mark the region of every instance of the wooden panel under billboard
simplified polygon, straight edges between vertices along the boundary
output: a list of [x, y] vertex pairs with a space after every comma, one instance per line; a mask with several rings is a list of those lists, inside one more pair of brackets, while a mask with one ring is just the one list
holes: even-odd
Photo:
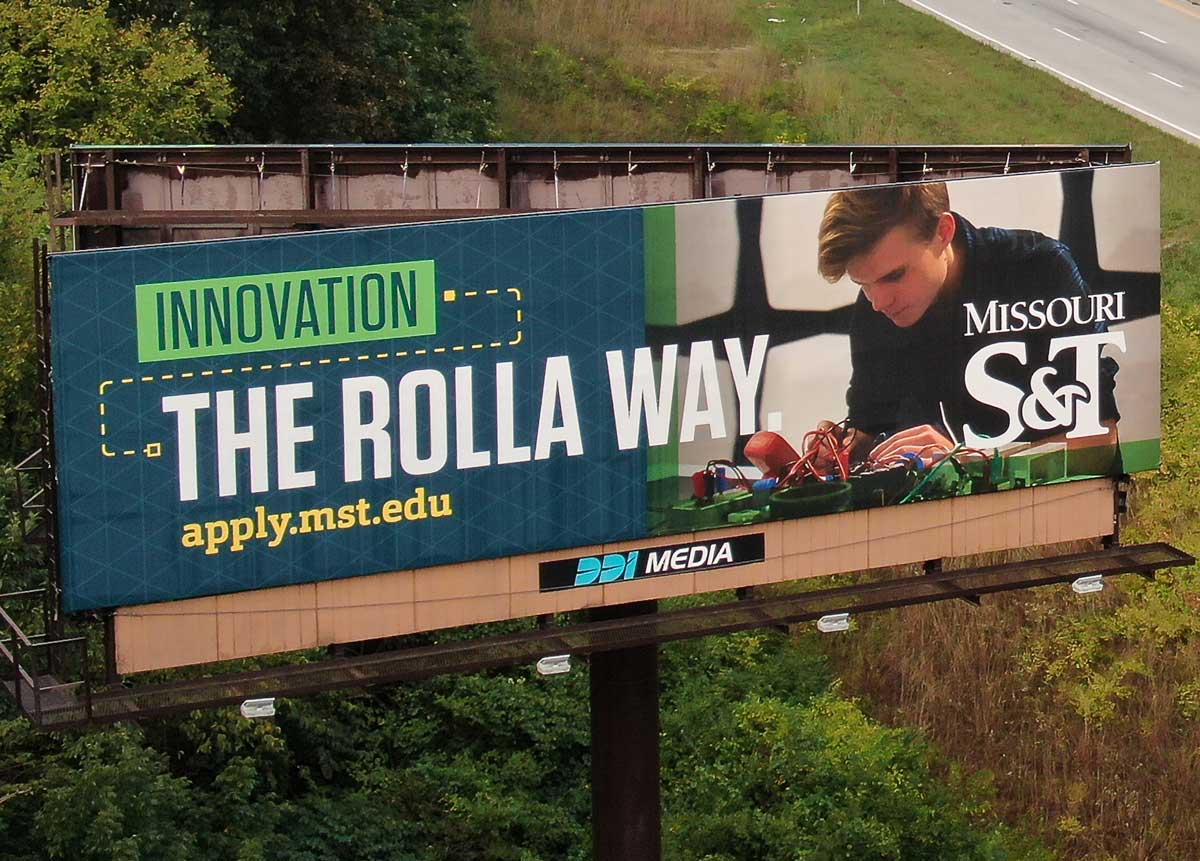
[[[734, 588], [772, 585], [780, 582], [1044, 544], [1106, 537], [1113, 533], [1114, 481], [1101, 479], [1091, 481], [727, 529], [524, 556], [225, 595], [120, 608], [115, 611], [117, 669], [124, 674], [409, 634], [416, 632]], [[548, 592], [538, 590], [538, 564], [546, 560], [704, 540], [718, 541], [755, 531], [766, 534], [765, 560], [756, 564]]]

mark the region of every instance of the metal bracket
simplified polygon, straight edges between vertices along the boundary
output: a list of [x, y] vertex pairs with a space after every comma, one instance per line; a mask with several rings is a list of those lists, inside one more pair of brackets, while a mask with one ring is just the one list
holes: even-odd
[[[15, 628], [17, 647], [0, 649], [0, 657], [10, 663], [8, 691], [20, 700], [21, 709], [41, 728], [54, 729], [125, 720], [228, 704], [265, 696], [293, 697], [319, 692], [426, 678], [449, 672], [468, 672], [532, 662], [547, 655], [566, 654], [578, 656], [745, 630], [798, 624], [845, 613], [855, 618], [879, 610], [1073, 582], [1085, 576], [1130, 573], [1146, 576], [1174, 566], [1195, 564], [1194, 557], [1166, 544], [1156, 543], [1098, 550], [947, 572], [943, 571], [799, 593], [767, 594], [734, 602], [638, 615], [608, 616], [569, 626], [532, 626], [520, 633], [478, 638], [451, 636], [434, 645], [390, 651], [369, 651], [349, 657], [222, 675], [205, 668], [199, 677], [127, 687], [117, 684], [95, 691], [90, 675], [68, 682], [41, 670], [36, 653], [49, 649], [82, 649], [87, 657], [84, 637], [49, 639], [45, 644]], [[15, 641], [12, 635], [0, 645]]]

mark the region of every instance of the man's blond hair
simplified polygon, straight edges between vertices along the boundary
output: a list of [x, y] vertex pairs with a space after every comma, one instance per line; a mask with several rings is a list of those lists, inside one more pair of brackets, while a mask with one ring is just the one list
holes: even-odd
[[905, 184], [878, 188], [863, 188], [833, 193], [826, 205], [819, 232], [818, 269], [826, 281], [835, 282], [842, 278], [850, 261], [867, 252], [890, 230], [901, 225], [910, 225], [919, 239], [928, 240], [933, 238], [941, 215], [949, 211], [949, 196], [945, 182]]

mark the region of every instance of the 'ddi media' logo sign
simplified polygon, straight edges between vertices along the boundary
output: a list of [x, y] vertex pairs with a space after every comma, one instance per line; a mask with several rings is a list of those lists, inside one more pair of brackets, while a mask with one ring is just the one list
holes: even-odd
[[539, 566], [539, 583], [542, 591], [611, 583], [669, 574], [694, 573], [761, 562], [765, 559], [765, 537], [762, 532], [714, 541], [699, 541], [614, 553], [543, 562]]
[[[51, 256], [54, 407], [64, 605], [71, 612], [678, 536], [678, 545], [576, 556], [542, 566], [540, 589], [576, 588], [739, 565], [762, 559], [757, 524], [1151, 469], [1158, 464], [1159, 280], [1156, 166], [1145, 165], [929, 183], [61, 253]], [[947, 263], [908, 274], [885, 254], [853, 250], [841, 271], [826, 260], [833, 214], [849, 222], [912, 188], [926, 189], [940, 231], [920, 249]], [[705, 529], [746, 526], [747, 540], [705, 541]]]

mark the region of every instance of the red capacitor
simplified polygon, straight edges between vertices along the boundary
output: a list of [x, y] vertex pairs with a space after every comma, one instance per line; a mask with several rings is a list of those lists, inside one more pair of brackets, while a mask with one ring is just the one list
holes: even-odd
[[779, 433], [764, 431], [755, 433], [747, 442], [744, 455], [762, 472], [764, 477], [780, 477], [786, 473], [788, 467], [800, 458], [792, 446]]

